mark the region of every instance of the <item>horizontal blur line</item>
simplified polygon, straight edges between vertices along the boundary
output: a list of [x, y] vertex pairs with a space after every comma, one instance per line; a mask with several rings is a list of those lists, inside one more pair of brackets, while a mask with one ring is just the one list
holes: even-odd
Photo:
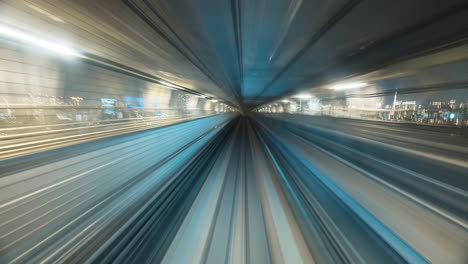
[[[0, 104], [0, 109], [93, 109], [91, 110], [100, 109], [107, 109], [112, 108], [114, 107], [92, 106], [82, 106], [50, 105], [37, 106], [26, 104]], [[123, 108], [133, 110], [182, 110], [179, 108], [168, 108], [148, 107], [135, 107], [131, 108], [125, 107], [121, 107]], [[186, 110], [190, 111], [191, 110], [204, 111], [203, 109], [195, 108], [187, 108]]]
[[[15, 135], [11, 135], [13, 142], [9, 144], [0, 147], [0, 159], [5, 160], [58, 148], [101, 139], [152, 129], [178, 124], [185, 122], [209, 117], [214, 115], [200, 115], [183, 118], [164, 119], [159, 122], [151, 122], [148, 120], [143, 120], [137, 123], [133, 122], [124, 122], [119, 124], [115, 124], [100, 126], [90, 126], [73, 128], [73, 130], [92, 129], [98, 128], [98, 130], [80, 134], [74, 134], [70, 135], [73, 131], [66, 133], [69, 129], [56, 130], [56, 132], [52, 131], [44, 131], [36, 132], [37, 136], [46, 136], [54, 133], [54, 138], [42, 138], [34, 140], [34, 135], [27, 133]], [[8, 137], [0, 137], [3, 140], [8, 140]], [[13, 139], [18, 136], [18, 140]]]
[[394, 95], [396, 90], [399, 94], [411, 94], [427, 92], [432, 92], [449, 90], [464, 89], [468, 89], [468, 81], [464, 82], [457, 82], [443, 83], [431, 85], [415, 87], [406, 87], [398, 88], [391, 90], [386, 90], [382, 92], [378, 93], [366, 94], [351, 94], [344, 96], [338, 97], [329, 97], [321, 99], [323, 101], [342, 99], [351, 98], [369, 98], [386, 96], [390, 95]]

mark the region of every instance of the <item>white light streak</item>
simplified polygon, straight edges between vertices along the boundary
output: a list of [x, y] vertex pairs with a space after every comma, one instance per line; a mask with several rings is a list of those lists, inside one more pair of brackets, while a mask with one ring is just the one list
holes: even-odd
[[179, 87], [175, 85], [164, 81], [159, 81], [160, 84], [170, 87], [177, 88]]
[[9, 38], [23, 42], [37, 46], [49, 51], [63, 55], [70, 56], [82, 57], [82, 55], [77, 51], [71, 48], [62, 45], [57, 43], [38, 38], [5, 25], [0, 25], [0, 36], [4, 36]]
[[305, 99], [310, 99], [312, 96], [309, 94], [298, 94], [293, 96], [294, 98]]
[[355, 89], [364, 87], [368, 85], [367, 83], [362, 82], [360, 83], [347, 83], [337, 84], [330, 87], [331, 89], [336, 90], [342, 90]]
[[52, 20], [56, 22], [65, 23], [65, 21], [58, 17], [36, 6], [31, 4], [27, 4], [26, 2], [26, 6], [27, 6], [39, 13], [44, 15]]

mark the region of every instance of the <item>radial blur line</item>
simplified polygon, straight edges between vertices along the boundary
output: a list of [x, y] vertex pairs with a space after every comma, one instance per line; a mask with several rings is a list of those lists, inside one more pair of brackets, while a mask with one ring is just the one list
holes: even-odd
[[[464, 201], [468, 198], [468, 186], [464, 180], [465, 167], [450, 165], [438, 160], [426, 159], [427, 155], [420, 157], [413, 149], [428, 149], [432, 145], [430, 141], [425, 141], [425, 144], [411, 144], [407, 143], [404, 154], [391, 146], [400, 144], [399, 139], [385, 142], [369, 141], [367, 138], [369, 134], [362, 130], [355, 132], [348, 128], [348, 133], [339, 132], [345, 129], [337, 124], [334, 131], [330, 131], [321, 127], [320, 122], [315, 122], [313, 127], [306, 125], [301, 125], [286, 122], [290, 132], [319, 147], [375, 175], [382, 180], [406, 192], [411, 193], [420, 199], [432, 205], [443, 215], [448, 215], [453, 220], [466, 228], [466, 214], [468, 206]], [[432, 150], [432, 156], [443, 156], [447, 160], [460, 159], [460, 154], [455, 151], [448, 152], [453, 148], [447, 147], [444, 152]], [[460, 160], [464, 165], [468, 167], [466, 160]], [[392, 137], [387, 134], [388, 139]], [[311, 121], [316, 120], [311, 117]], [[359, 143], [359, 148], [355, 147]]]
[[[185, 161], [197, 152], [219, 132], [231, 116], [219, 116], [143, 132], [138, 135], [128, 135], [115, 140], [121, 144], [107, 145], [108, 139], [93, 145], [90, 152], [77, 157], [75, 150], [83, 146], [77, 145], [69, 149], [62, 158], [54, 163], [43, 165], [40, 160], [46, 155], [53, 155], [56, 151], [34, 154], [38, 159], [37, 165], [25, 170], [2, 177], [2, 189], [12, 191], [2, 192], [4, 202], [0, 211], [2, 222], [1, 252], [2, 258], [14, 263], [28, 261], [36, 262], [57, 260], [76, 259], [78, 252], [95, 251], [97, 247], [91, 247], [90, 238], [95, 237], [94, 241], [103, 241], [108, 230], [119, 227], [131, 216], [130, 212], [138, 209], [142, 201], [169, 179]], [[171, 142], [171, 137], [178, 133], [185, 135], [184, 139]], [[21, 164], [21, 157], [18, 162], [7, 159], [6, 164]], [[92, 166], [91, 161], [110, 161]], [[165, 136], [167, 140], [160, 141], [157, 136]], [[125, 155], [118, 154], [115, 150], [126, 151]], [[10, 166], [11, 172], [18, 171], [14, 166]], [[154, 148], [159, 146], [161, 151], [155, 153]], [[22, 194], [18, 195], [20, 189]]]
[[258, 141], [251, 132], [252, 145], [253, 156], [255, 156], [258, 162], [255, 170], [257, 175], [257, 179], [259, 183], [259, 190], [262, 195], [262, 202], [264, 210], [264, 214], [269, 216], [266, 221], [270, 244], [272, 248], [272, 252], [273, 262], [277, 262], [310, 263], [315, 263], [311, 255], [293, 215], [289, 208], [279, 185], [276, 181], [276, 177], [271, 165], [266, 159], [265, 155]]
[[[337, 253], [342, 255], [345, 261], [376, 261], [384, 258], [391, 262], [396, 261], [425, 262], [424, 258], [416, 252], [384, 225], [344, 192], [335, 184], [331, 181], [322, 173], [305, 161], [303, 157], [292, 151], [290, 147], [281, 142], [276, 136], [264, 130], [270, 138], [278, 143], [274, 146], [279, 150], [278, 157], [288, 162], [283, 164], [284, 168], [290, 167], [289, 172], [289, 177], [296, 177], [299, 182], [298, 186], [306, 196], [311, 207], [318, 215], [319, 219], [325, 220], [323, 228], [331, 233], [331, 240], [337, 243]], [[318, 187], [320, 191], [314, 191], [313, 186]], [[347, 221], [339, 220], [347, 218]]]
[[[423, 185], [420, 179], [397, 166], [387, 168], [375, 159], [380, 157], [377, 151], [374, 157], [368, 156], [358, 159], [359, 152], [373, 153], [375, 149], [370, 148], [363, 144], [358, 145], [359, 138], [354, 136], [354, 142], [346, 140], [349, 134], [354, 135], [353, 126], [339, 127], [340, 123], [348, 121], [334, 120], [328, 123], [326, 118], [302, 117], [289, 116], [287, 118], [279, 116], [274, 118], [258, 117], [263, 131], [276, 142], [275, 147], [281, 143], [289, 149], [292, 156], [297, 155], [310, 169], [327, 177], [383, 223], [413, 248], [430, 261], [437, 263], [447, 261], [458, 263], [463, 263], [467, 256], [464, 250], [468, 244], [468, 234], [466, 213], [465, 191], [460, 189], [444, 188], [440, 185], [433, 185], [424, 196], [418, 192], [419, 188], [409, 188], [407, 184], [414, 180], [422, 189], [429, 181]], [[448, 169], [439, 163], [432, 162], [432, 171], [420, 166], [410, 167], [425, 172], [421, 177], [429, 177], [436, 176], [441, 169]], [[316, 132], [315, 128], [320, 128], [334, 126], [339, 131], [348, 131], [339, 135], [335, 133]], [[460, 181], [464, 177], [462, 172], [452, 167], [454, 173], [449, 176]], [[398, 160], [398, 155], [387, 157], [387, 163], [392, 163]], [[452, 206], [458, 206], [461, 213], [453, 214]], [[407, 131], [406, 125], [393, 125]], [[424, 146], [406, 144], [408, 148], [420, 147]], [[359, 129], [361, 138], [368, 135], [363, 131]], [[399, 182], [395, 179], [405, 180], [406, 186]], [[446, 192], [442, 197], [437, 194], [443, 190]], [[437, 202], [439, 198], [444, 198], [444, 203]], [[399, 168], [397, 173], [391, 174], [395, 168]], [[379, 123], [374, 123], [368, 124], [379, 127]], [[294, 174], [289, 173], [284, 177], [290, 177]], [[309, 127], [310, 122], [315, 125]], [[297, 124], [298, 119], [303, 121]], [[350, 152], [351, 155], [342, 155]], [[454, 142], [458, 139], [452, 137]], [[360, 126], [358, 121], [355, 126]], [[387, 134], [388, 139], [392, 136]]]
[[211, 231], [213, 220], [216, 210], [217, 205], [224, 181], [227, 168], [234, 143], [232, 137], [230, 141], [226, 144], [224, 154], [229, 156], [221, 156], [215, 164], [199, 194], [194, 202], [192, 207], [185, 219], [177, 234], [166, 253], [162, 263], [187, 263], [192, 261], [196, 263], [201, 262], [204, 257], [207, 246], [207, 239]]

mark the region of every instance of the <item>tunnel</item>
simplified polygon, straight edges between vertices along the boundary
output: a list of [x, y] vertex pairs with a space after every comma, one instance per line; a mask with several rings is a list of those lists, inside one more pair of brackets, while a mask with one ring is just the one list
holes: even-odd
[[31, 0], [1, 0], [0, 5], [0, 263], [195, 263], [256, 263], [370, 263], [468, 263], [468, 2], [464, 0]]

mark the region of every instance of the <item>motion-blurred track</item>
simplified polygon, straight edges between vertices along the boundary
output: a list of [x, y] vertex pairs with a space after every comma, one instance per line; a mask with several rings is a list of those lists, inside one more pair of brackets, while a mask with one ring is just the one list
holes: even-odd
[[[462, 130], [446, 130], [435, 127], [415, 127], [402, 124], [377, 123], [292, 115], [237, 117], [231, 114], [224, 114], [159, 128], [102, 139], [1, 161], [0, 196], [0, 256], [4, 263], [53, 263], [57, 262], [130, 263], [366, 263], [462, 263], [467, 260], [466, 249], [468, 245], [466, 164], [466, 133]], [[446, 135], [445, 140], [432, 141]]]
[[112, 136], [134, 132], [168, 125], [199, 118], [211, 115], [207, 114], [205, 115], [166, 116], [158, 117], [134, 118], [115, 120], [108, 120], [97, 122], [83, 122], [41, 125], [3, 128], [0, 128], [0, 159], [10, 158], [70, 145]]
[[[270, 116], [257, 116], [262, 130], [272, 146], [278, 148], [277, 157], [286, 167], [296, 163], [291, 170], [303, 169], [296, 173], [303, 177], [299, 187], [304, 188], [312, 175], [331, 182], [330, 189], [338, 188], [378, 219], [429, 261], [435, 263], [462, 263], [467, 260], [468, 228], [467, 155], [467, 146], [466, 129], [449, 128], [380, 122], [376, 122], [296, 115], [274, 115]], [[309, 191], [315, 187], [309, 185]]]

